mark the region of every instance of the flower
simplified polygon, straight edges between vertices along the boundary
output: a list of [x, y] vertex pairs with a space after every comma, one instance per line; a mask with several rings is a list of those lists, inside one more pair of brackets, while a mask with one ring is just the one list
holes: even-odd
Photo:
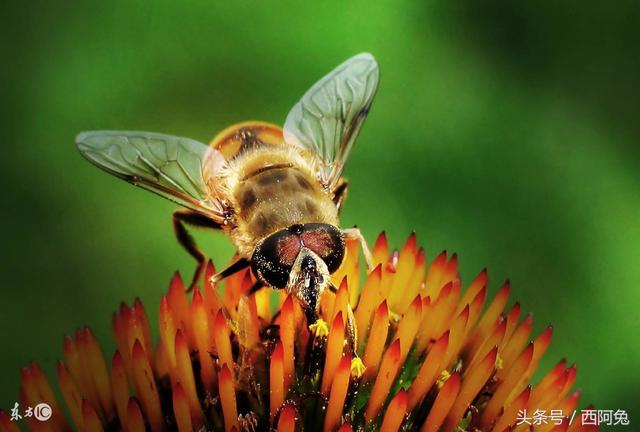
[[[266, 289], [247, 295], [254, 281], [249, 269], [227, 278], [223, 295], [217, 287], [205, 282], [202, 292], [196, 286], [190, 300], [179, 274], [174, 277], [160, 303], [159, 318], [160, 341], [154, 345], [144, 305], [136, 299], [131, 306], [122, 305], [112, 318], [117, 349], [109, 366], [92, 331], [85, 327], [64, 340], [64, 361], [57, 364], [57, 381], [75, 428], [88, 431], [117, 430], [137, 431], [150, 430], [307, 431], [403, 430], [560, 431], [597, 430], [568, 419], [578, 404], [579, 391], [571, 392], [577, 371], [563, 360], [534, 385], [529, 382], [552, 338], [551, 326], [530, 342], [533, 321], [530, 314], [522, 318], [518, 302], [506, 309], [510, 289], [508, 281], [487, 305], [487, 273], [484, 269], [462, 293], [456, 256], [443, 252], [427, 267], [424, 250], [418, 248], [415, 235], [410, 236], [400, 251], [390, 251], [384, 233], [379, 236], [372, 250], [375, 267], [361, 282], [357, 242], [347, 242], [347, 259], [333, 277], [338, 292], [322, 295], [320, 319], [309, 327], [301, 309], [292, 296]], [[53, 416], [46, 424], [48, 430], [66, 430], [71, 427], [41, 369], [34, 362], [21, 372], [21, 402], [29, 406], [44, 401], [52, 407]], [[0, 430], [19, 430], [8, 414], [0, 411]], [[554, 421], [526, 418], [542, 411], [560, 413]], [[32, 430], [43, 430], [43, 424], [31, 417], [24, 420]], [[210, 262], [203, 280], [208, 281], [216, 271]], [[352, 322], [357, 330], [357, 338], [348, 339]]]

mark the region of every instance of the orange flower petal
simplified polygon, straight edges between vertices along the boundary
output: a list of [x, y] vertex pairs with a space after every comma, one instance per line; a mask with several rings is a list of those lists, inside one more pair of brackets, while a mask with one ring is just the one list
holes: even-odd
[[78, 429], [84, 429], [82, 411], [82, 398], [81, 393], [75, 384], [71, 375], [64, 364], [58, 361], [56, 370], [58, 382], [64, 399], [74, 422]]
[[409, 408], [412, 409], [423, 399], [427, 392], [435, 382], [437, 377], [443, 367], [443, 360], [449, 341], [449, 332], [445, 332], [434, 344], [427, 355], [420, 369], [409, 390]]
[[91, 404], [88, 400], [84, 399], [82, 402], [83, 430], [87, 432], [101, 432], [104, 430], [100, 420], [95, 410]]
[[159, 431], [164, 430], [164, 420], [159, 397], [153, 373], [147, 359], [144, 349], [139, 341], [135, 341], [132, 352], [133, 374], [137, 397], [142, 405], [142, 409], [152, 428]]
[[376, 375], [382, 354], [384, 350], [389, 328], [389, 310], [385, 299], [378, 307], [375, 313], [368, 342], [366, 345], [365, 352], [363, 359], [366, 368], [365, 372], [364, 379], [368, 380]]
[[270, 418], [273, 422], [277, 411], [283, 403], [285, 398], [284, 379], [283, 350], [283, 346], [281, 341], [278, 341], [271, 356], [270, 363], [270, 384], [269, 388], [270, 394]]
[[442, 251], [434, 260], [431, 264], [427, 272], [423, 289], [424, 291], [423, 295], [431, 297], [433, 299], [437, 298], [441, 289], [445, 284], [441, 283], [442, 277], [443, 276], [447, 260], [447, 255], [446, 251]]
[[121, 424], [126, 424], [127, 414], [129, 399], [129, 385], [124, 364], [123, 358], [119, 351], [116, 351], [112, 359], [111, 372], [111, 383], [112, 391], [115, 403], [116, 411], [121, 420]]
[[323, 394], [328, 395], [334, 374], [342, 356], [345, 339], [344, 335], [345, 330], [342, 312], [339, 311], [332, 324], [327, 343], [325, 362], [320, 390]]
[[17, 425], [16, 422], [12, 421], [10, 416], [5, 413], [4, 411], [0, 410], [0, 431], [5, 432], [20, 432], [20, 430]]
[[333, 430], [338, 426], [341, 416], [345, 399], [349, 384], [350, 374], [351, 356], [349, 354], [341, 358], [341, 359], [336, 371], [331, 387], [328, 405], [325, 416], [324, 428], [322, 429], [326, 432], [329, 432]]
[[295, 321], [293, 303], [293, 299], [289, 294], [282, 306], [281, 312], [280, 331], [280, 336], [283, 347], [284, 383], [285, 392], [287, 391], [293, 382], [294, 376], [294, 362], [295, 330]]
[[466, 306], [458, 316], [457, 316], [450, 329], [449, 342], [443, 362], [444, 367], [448, 366], [456, 359], [464, 341], [465, 330], [467, 326], [469, 315], [469, 306]]
[[426, 420], [421, 429], [421, 432], [437, 432], [440, 428], [442, 424], [454, 403], [461, 387], [459, 374], [455, 373], [449, 377], [439, 392]]
[[481, 422], [483, 429], [488, 428], [491, 423], [498, 415], [501, 409], [507, 403], [507, 398], [522, 375], [524, 374], [532, 360], [534, 347], [532, 342], [520, 355], [505, 378], [497, 387], [491, 399], [485, 407]]
[[399, 369], [400, 363], [401, 348], [399, 338], [394, 341], [384, 354], [379, 371], [373, 386], [365, 411], [365, 418], [367, 422], [372, 421], [378, 414], [387, 396]]
[[380, 292], [380, 287], [382, 276], [382, 268], [379, 264], [368, 276], [366, 280], [359, 299], [357, 307], [354, 314], [359, 336], [361, 342], [365, 341], [369, 332], [369, 325], [373, 313], [376, 308], [384, 298]]
[[182, 331], [178, 329], [175, 339], [176, 366], [174, 376], [174, 383], [180, 383], [181, 390], [189, 404], [191, 420], [198, 430], [204, 423], [203, 414], [200, 405], [196, 390], [195, 380], [192, 367], [189, 349], [186, 338]]
[[[177, 328], [168, 298], [166, 296], [162, 296], [160, 303], [159, 316], [159, 320], [160, 334], [162, 342], [170, 368], [174, 368], [176, 363], [175, 354], [175, 336]], [[125, 361], [125, 366], [127, 363], [127, 358], [123, 353], [123, 358]]]
[[223, 413], [224, 419], [225, 431], [231, 432], [232, 428], [239, 428], [236, 401], [236, 397], [233, 379], [231, 372], [227, 364], [223, 364], [219, 376], [219, 391]]
[[503, 432], [508, 427], [516, 424], [518, 412], [524, 409], [527, 405], [531, 392], [531, 387], [529, 386], [509, 404], [505, 407], [504, 411], [495, 424], [492, 430], [494, 432]]
[[231, 343], [229, 337], [229, 330], [226, 319], [222, 310], [219, 310], [216, 316], [214, 323], [213, 333], [220, 366], [226, 365], [232, 368], [233, 362], [234, 364]]
[[422, 317], [422, 300], [420, 295], [418, 294], [414, 299], [398, 325], [398, 328], [395, 337], [400, 340], [401, 350], [401, 358], [400, 362], [403, 363], [407, 356], [416, 336]]
[[279, 416], [277, 432], [294, 432], [296, 424], [296, 411], [293, 406], [288, 404], [289, 405], [284, 406]]
[[181, 432], [189, 432], [193, 431], [193, 426], [191, 420], [190, 408], [188, 398], [183, 388], [180, 383], [176, 383], [173, 387], [173, 392], [172, 396], [173, 402], [173, 411], [175, 416], [177, 428]]
[[495, 363], [497, 355], [497, 346], [489, 352], [481, 362], [479, 362], [475, 368], [469, 372], [462, 382], [459, 394], [446, 419], [444, 429], [446, 431], [453, 431], [461, 419], [471, 403], [492, 375], [495, 369]]
[[195, 345], [197, 349], [200, 366], [200, 378], [206, 391], [211, 393], [215, 387], [217, 378], [213, 360], [210, 354], [213, 350], [212, 342], [213, 338], [210, 331], [206, 306], [199, 289], [195, 286], [191, 306], [191, 312], [193, 319], [193, 326]]
[[179, 274], [180, 273], [175, 273], [170, 283], [169, 289], [167, 294], [167, 298], [171, 309], [176, 327], [182, 329], [182, 330], [190, 345], [193, 345], [193, 339], [192, 322], [189, 304], [186, 293], [186, 288]]
[[407, 413], [408, 399], [408, 393], [404, 390], [401, 389], [391, 401], [385, 413], [381, 428], [381, 431], [395, 432], [399, 430]]
[[505, 374], [506, 374], [517, 357], [527, 344], [529, 339], [533, 324], [533, 319], [531, 314], [529, 314], [518, 327], [517, 327], [512, 336], [506, 344], [502, 354], [503, 364], [503, 368], [497, 372], [497, 379], [503, 379]]
[[143, 416], [139, 405], [135, 399], [131, 398], [128, 402], [127, 406], [126, 427], [127, 432], [146, 432], [146, 428]]

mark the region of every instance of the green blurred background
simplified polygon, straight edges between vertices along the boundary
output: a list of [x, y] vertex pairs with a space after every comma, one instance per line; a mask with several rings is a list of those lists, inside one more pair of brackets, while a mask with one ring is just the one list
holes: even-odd
[[[377, 98], [346, 172], [352, 183], [343, 219], [344, 226], [358, 224], [371, 241], [383, 229], [397, 247], [415, 229], [431, 260], [442, 249], [459, 252], [463, 283], [488, 266], [493, 295], [506, 277], [512, 279], [512, 297], [535, 315], [536, 333], [553, 322], [555, 337], [541, 365], [545, 371], [563, 357], [578, 364], [577, 387], [583, 389], [582, 406], [592, 402], [600, 408], [628, 410], [632, 423], [640, 422], [640, 342], [640, 188], [639, 55], [636, 41], [640, 20], [639, 2], [547, 2], [414, 1], [301, 3], [265, 1], [221, 2], [38, 2], [2, 4], [2, 46], [2, 222], [0, 326], [0, 406], [7, 408], [17, 399], [20, 367], [33, 358], [53, 377], [56, 359], [62, 358], [62, 336], [85, 323], [92, 327], [110, 355], [112, 350], [110, 318], [120, 301], [141, 297], [155, 323], [159, 298], [175, 269], [189, 275], [194, 264], [175, 242], [170, 223], [172, 204], [102, 173], [81, 158], [73, 143], [76, 132], [89, 129], [142, 129], [182, 135], [205, 141], [229, 124], [253, 118], [282, 123], [289, 109], [312, 83], [344, 59], [363, 50], [374, 54], [381, 65], [381, 82]], [[227, 262], [233, 251], [223, 236], [201, 232], [197, 237], [218, 263]]]

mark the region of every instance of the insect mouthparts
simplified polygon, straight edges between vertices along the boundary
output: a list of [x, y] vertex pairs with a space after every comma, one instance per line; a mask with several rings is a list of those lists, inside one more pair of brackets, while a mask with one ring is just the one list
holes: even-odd
[[316, 263], [314, 259], [310, 256], [306, 256], [302, 259], [301, 266], [302, 270], [315, 271], [316, 269]]

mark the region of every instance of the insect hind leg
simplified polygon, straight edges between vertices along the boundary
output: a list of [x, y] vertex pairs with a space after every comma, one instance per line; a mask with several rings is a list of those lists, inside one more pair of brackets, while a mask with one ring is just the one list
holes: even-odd
[[173, 224], [176, 237], [180, 245], [198, 262], [190, 285], [187, 291], [191, 291], [203, 274], [206, 264], [206, 257], [200, 249], [192, 236], [188, 231], [186, 225], [197, 227], [213, 229], [221, 229], [222, 225], [205, 216], [193, 211], [185, 210], [178, 210], [173, 213]]

